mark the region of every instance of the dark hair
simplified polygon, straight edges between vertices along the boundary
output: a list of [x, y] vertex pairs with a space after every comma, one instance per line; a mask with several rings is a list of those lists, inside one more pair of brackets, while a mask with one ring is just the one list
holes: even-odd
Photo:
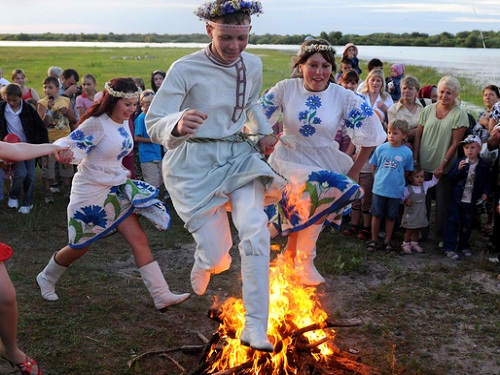
[[423, 169], [419, 164], [415, 163], [414, 164], [414, 169], [408, 174], [407, 181], [410, 185], [411, 183], [411, 177], [423, 171]]
[[78, 82], [80, 77], [79, 76], [78, 72], [74, 69], [69, 68], [64, 70], [61, 75], [64, 79], [69, 79], [72, 77], [74, 77], [75, 81], [77, 81]]
[[[311, 39], [302, 43], [300, 50], [297, 56], [294, 57], [292, 61], [293, 63], [292, 69], [298, 68], [298, 66], [305, 63], [308, 59], [310, 57], [316, 53], [320, 53], [326, 61], [332, 65], [332, 72], [329, 79], [330, 82], [335, 82], [336, 63], [335, 60], [335, 51], [332, 46], [332, 50], [316, 51], [309, 51], [305, 50], [306, 47], [312, 45], [327, 46], [331, 47], [330, 43], [324, 39]], [[302, 72], [298, 72], [297, 77], [303, 78]]]
[[[99, 102], [93, 104], [86, 112], [81, 118], [78, 125], [87, 119], [91, 117], [97, 117], [106, 114], [110, 117], [115, 107], [117, 102], [123, 98], [113, 96], [109, 94], [107, 90], [103, 90], [103, 95]], [[118, 78], [110, 79], [109, 84], [112, 89], [118, 92], [130, 93], [134, 93], [138, 91], [138, 89], [132, 77], [122, 77]]]
[[345, 56], [343, 56], [340, 62], [344, 64], [348, 64], [352, 66], [354, 66], [354, 64], [352, 60], [352, 59], [349, 58]]
[[20, 86], [19, 85], [15, 83], [11, 83], [11, 84], [6, 85], [4, 91], [5, 98], [6, 98], [14, 96], [21, 98], [22, 96], [22, 90]]
[[157, 87], [156, 86], [154, 80], [155, 75], [159, 74], [164, 78], [165, 78], [166, 74], [164, 71], [160, 70], [156, 70], [152, 73], [151, 78], [151, 87], [155, 93], [157, 92], [159, 88]]
[[482, 92], [484, 95], [484, 93], [486, 90], [490, 90], [494, 92], [497, 97], [500, 98], [500, 90], [498, 86], [492, 84], [485, 87]]
[[359, 82], [359, 74], [354, 70], [348, 70], [350, 71], [343, 72], [339, 80], [343, 82], [349, 82], [353, 81], [357, 83]]
[[138, 88], [139, 87], [142, 91], [146, 90], [145, 83], [143, 79], [139, 77], [135, 77], [134, 80]]
[[383, 63], [380, 59], [376, 58], [374, 58], [370, 60], [367, 65], [368, 69], [368, 71], [370, 71], [376, 68], [383, 68]]
[[52, 76], [48, 76], [43, 80], [43, 84], [49, 84], [51, 83], [55, 85], [55, 87], [59, 88], [60, 87], [60, 83], [58, 79], [56, 77]]

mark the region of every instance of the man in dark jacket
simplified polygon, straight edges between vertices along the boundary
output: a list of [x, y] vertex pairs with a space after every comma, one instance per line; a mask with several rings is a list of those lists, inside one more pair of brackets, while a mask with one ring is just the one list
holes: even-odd
[[[3, 101], [0, 102], [0, 139], [3, 140], [7, 134], [13, 134], [17, 135], [21, 142], [33, 143], [35, 144], [48, 143], [48, 135], [47, 130], [36, 110], [22, 99], [22, 92], [20, 87], [16, 84], [9, 84], [3, 90]], [[32, 159], [15, 163], [12, 185], [9, 194], [8, 207], [17, 209], [19, 208], [19, 213], [28, 214], [33, 207], [33, 194], [35, 185], [36, 169], [36, 160]], [[21, 206], [19, 207], [19, 198], [23, 189], [24, 195]]]

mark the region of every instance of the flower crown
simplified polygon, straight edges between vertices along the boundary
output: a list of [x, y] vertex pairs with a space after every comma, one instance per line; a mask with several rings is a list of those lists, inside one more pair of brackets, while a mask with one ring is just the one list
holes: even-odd
[[216, 1], [203, 4], [194, 12], [200, 19], [205, 21], [209, 21], [214, 18], [220, 17], [228, 14], [232, 14], [239, 11], [249, 13], [250, 15], [257, 14], [257, 15], [262, 13], [262, 4], [258, 1], [234, 0], [230, 0], [218, 5]]
[[116, 91], [110, 86], [110, 82], [106, 82], [104, 87], [108, 94], [114, 97], [127, 99], [138, 98], [139, 98], [142, 91], [140, 88], [137, 88], [137, 91], [133, 92], [127, 92], [127, 93], [120, 91]]
[[302, 48], [302, 53], [322, 52], [325, 51], [336, 53], [334, 47], [330, 45], [320, 44], [311, 44]]

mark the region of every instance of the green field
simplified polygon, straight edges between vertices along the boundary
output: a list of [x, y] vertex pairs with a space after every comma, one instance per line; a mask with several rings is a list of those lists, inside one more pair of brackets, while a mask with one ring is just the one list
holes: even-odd
[[[27, 75], [27, 86], [35, 88], [41, 97], [43, 96], [42, 83], [50, 66], [59, 66], [63, 68], [75, 68], [81, 76], [90, 72], [95, 76], [100, 88], [109, 79], [120, 76], [142, 77], [149, 89], [150, 76], [153, 71], [158, 69], [167, 70], [172, 62], [182, 56], [198, 50], [186, 48], [109, 48], [53, 47], [0, 47], [0, 67], [3, 68], [5, 78], [10, 80], [12, 70], [19, 68], [23, 69]], [[263, 49], [249, 49], [248, 51], [260, 56], [263, 62], [263, 89], [271, 87], [279, 80], [289, 77], [291, 60], [295, 52]], [[422, 86], [429, 84], [436, 84], [442, 76], [433, 69], [419, 66], [406, 66], [406, 75], [412, 75], [418, 78]], [[458, 77], [463, 87], [460, 97], [463, 101], [482, 107], [482, 87], [475, 86], [471, 81]], [[367, 72], [366, 61], [361, 61], [361, 67], [364, 73], [361, 78], [365, 78]], [[387, 63], [384, 70], [387, 75], [391, 65]]]

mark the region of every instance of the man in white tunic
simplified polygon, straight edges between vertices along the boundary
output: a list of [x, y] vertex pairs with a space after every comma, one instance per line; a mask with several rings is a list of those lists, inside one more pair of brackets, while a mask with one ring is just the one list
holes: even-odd
[[216, 274], [228, 269], [231, 262], [229, 251], [232, 245], [231, 233], [226, 207], [230, 208], [234, 225], [238, 231], [245, 313], [245, 327], [240, 338], [242, 344], [258, 350], [273, 351], [273, 346], [267, 336], [269, 301], [269, 269], [270, 239], [264, 205], [273, 202], [267, 200], [276, 175], [243, 132], [244, 127], [254, 134], [263, 153], [270, 153], [276, 140], [262, 110], [257, 102], [261, 88], [262, 64], [258, 57], [244, 52], [250, 31], [250, 15], [261, 13], [261, 5], [259, 1], [217, 0], [200, 7], [196, 13], [206, 24], [206, 31], [212, 42], [205, 49], [182, 58], [172, 64], [146, 116], [146, 126], [152, 141], [163, 144], [167, 149], [163, 162], [163, 177], [175, 208], [196, 241], [195, 261], [191, 274], [192, 288], [199, 295], [204, 294], [212, 274]]

